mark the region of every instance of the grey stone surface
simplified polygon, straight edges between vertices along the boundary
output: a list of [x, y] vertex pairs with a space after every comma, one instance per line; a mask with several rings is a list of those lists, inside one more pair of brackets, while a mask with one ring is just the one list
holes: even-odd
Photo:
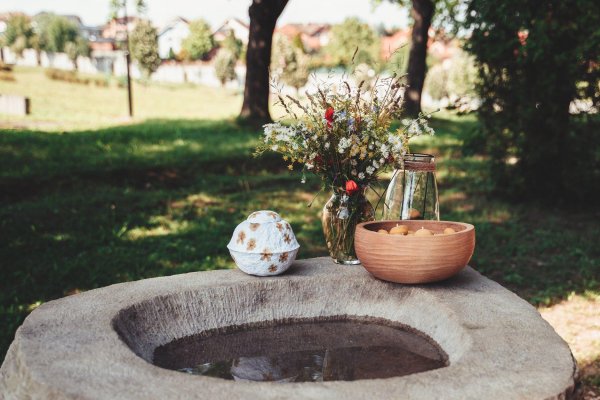
[[[375, 279], [359, 266], [334, 265], [327, 257], [296, 262], [286, 275], [259, 279], [236, 270], [192, 273], [114, 285], [46, 303], [31, 313], [19, 329], [0, 370], [0, 398], [12, 399], [370, 399], [559, 399], [572, 397], [575, 384], [576, 367], [568, 346], [540, 316], [534, 308], [514, 294], [468, 267], [449, 281], [431, 285], [411, 286], [383, 282]], [[208, 329], [276, 319], [336, 316], [342, 315], [384, 318], [411, 326], [429, 335], [447, 352], [450, 363], [448, 367], [402, 377], [348, 382], [299, 383], [279, 384], [256, 382], [235, 382], [165, 370], [150, 363], [154, 348], [170, 341]]]

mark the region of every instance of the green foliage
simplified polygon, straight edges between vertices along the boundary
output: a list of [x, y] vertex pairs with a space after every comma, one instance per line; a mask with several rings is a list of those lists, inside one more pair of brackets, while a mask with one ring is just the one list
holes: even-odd
[[[475, 56], [481, 80], [478, 89], [482, 102], [479, 114], [487, 149], [493, 160], [493, 176], [498, 188], [522, 196], [535, 197], [545, 201], [556, 203], [562, 200], [572, 202], [589, 200], [588, 196], [596, 190], [600, 181], [599, 137], [596, 132], [599, 119], [584, 115], [577, 117], [570, 114], [569, 108], [572, 101], [584, 96], [589, 105], [599, 107], [600, 45], [600, 1], [588, 0], [539, 2], [535, 0], [469, 0], [466, 25], [472, 34], [466, 48]], [[573, 123], [578, 120], [590, 126], [586, 129], [576, 129]], [[591, 91], [579, 91], [579, 86], [587, 86]]]
[[[117, 18], [119, 14], [128, 4], [128, 0], [110, 0], [109, 4], [110, 14], [111, 18]], [[133, 4], [135, 9], [139, 14], [143, 14], [146, 12], [147, 6], [146, 2], [143, 0], [133, 0]]]
[[40, 32], [41, 37], [44, 44], [44, 49], [50, 52], [65, 52], [65, 45], [69, 42], [76, 43], [79, 33], [78, 27], [71, 21], [65, 17], [54, 15], [49, 15], [48, 18], [43, 27], [43, 31]]
[[302, 40], [302, 37], [300, 33], [299, 33], [294, 36], [294, 37], [291, 44], [294, 48], [299, 50], [300, 51], [304, 54], [306, 53], [306, 48], [305, 50], [304, 44]]
[[232, 29], [225, 38], [220, 44], [221, 47], [229, 51], [233, 56], [237, 60], [239, 60], [242, 54], [243, 48], [243, 44], [241, 40], [236, 37]]
[[215, 59], [214, 65], [215, 73], [221, 84], [223, 87], [229, 80], [235, 80], [237, 76], [235, 70], [236, 60], [237, 62], [236, 56], [232, 52], [225, 48], [219, 49], [219, 51]]
[[351, 64], [354, 54], [354, 63], [357, 64], [363, 63], [373, 65], [379, 60], [379, 40], [374, 30], [368, 24], [361, 22], [358, 18], [353, 17], [345, 19], [341, 24], [333, 26], [331, 30], [331, 38], [326, 50], [336, 64], [347, 66]]
[[18, 55], [22, 55], [24, 50], [27, 48], [27, 41], [25, 37], [24, 36], [20, 36], [16, 38], [16, 39], [10, 47], [13, 52]]
[[386, 63], [385, 67], [399, 74], [403, 74], [407, 71], [410, 49], [409, 45], [407, 44], [395, 50], [390, 56]]
[[448, 91], [451, 95], [455, 95], [459, 97], [474, 96], [477, 80], [477, 71], [474, 58], [464, 51], [460, 51], [451, 59], [452, 63], [448, 75]]
[[0, 45], [9, 46], [13, 52], [19, 55], [22, 55], [23, 50], [30, 46], [31, 42], [36, 35], [35, 34], [29, 17], [21, 14], [17, 14], [12, 16], [8, 19], [6, 29], [0, 41]]
[[176, 59], [176, 55], [172, 47], [169, 48], [168, 59], [170, 60], [174, 60]]
[[76, 68], [78, 67], [76, 61], [79, 56], [85, 57], [90, 55], [90, 50], [88, 42], [82, 36], [78, 36], [74, 42], [70, 41], [65, 44], [64, 52], [65, 52]]
[[161, 60], [158, 53], [157, 30], [147, 21], [140, 21], [132, 32], [130, 38], [130, 42], [132, 58], [138, 62], [146, 78], [150, 76], [160, 66]]
[[[95, 77], [83, 77], [79, 75], [76, 71], [62, 70], [53, 68], [46, 68], [45, 71], [45, 76], [49, 79], [53, 80], [79, 84], [85, 85], [92, 84], [99, 87], [106, 87], [110, 84], [106, 79]], [[69, 47], [72, 42], [69, 42]]]
[[310, 73], [308, 65], [308, 57], [299, 49], [290, 42], [287, 37], [281, 35], [277, 35], [274, 40], [272, 62], [271, 68], [273, 72], [281, 81], [297, 90], [306, 85]]
[[182, 49], [185, 53], [188, 59], [195, 60], [203, 58], [214, 46], [214, 42], [209, 24], [205, 21], [201, 19], [190, 22], [189, 26], [190, 34], [182, 41]]
[[425, 83], [425, 90], [433, 99], [438, 100], [449, 97], [461, 98], [468, 97], [475, 97], [476, 94], [475, 89], [477, 74], [473, 58], [467, 53], [459, 50], [449, 61], [448, 65], [442, 63], [438, 63], [429, 69]]
[[435, 100], [439, 100], [443, 98], [448, 97], [449, 93], [448, 92], [448, 71], [440, 62], [428, 70], [425, 82], [424, 90]]

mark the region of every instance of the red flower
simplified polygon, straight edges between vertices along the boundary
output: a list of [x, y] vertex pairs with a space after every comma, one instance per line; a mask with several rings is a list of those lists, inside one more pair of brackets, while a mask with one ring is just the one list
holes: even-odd
[[325, 113], [325, 118], [327, 121], [327, 125], [329, 129], [330, 127], [331, 129], [334, 116], [334, 110], [332, 106], [328, 107]]
[[347, 194], [350, 195], [351, 195], [358, 191], [359, 189], [359, 188], [356, 182], [352, 180], [348, 180], [350, 181], [347, 181], [345, 186]]

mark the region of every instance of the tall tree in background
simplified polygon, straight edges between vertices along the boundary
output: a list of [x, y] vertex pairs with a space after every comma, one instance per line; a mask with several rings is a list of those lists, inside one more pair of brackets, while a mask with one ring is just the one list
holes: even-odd
[[434, 4], [432, 0], [412, 0], [411, 16], [413, 21], [411, 37], [411, 44], [407, 69], [407, 73], [408, 87], [404, 99], [406, 112], [411, 115], [417, 115], [421, 110], [421, 97], [427, 68], [426, 64], [428, 33], [432, 21], [434, 10]]
[[[418, 114], [421, 110], [421, 99], [423, 87], [427, 70], [426, 60], [427, 56], [428, 34], [429, 30], [432, 25], [436, 28], [443, 29], [447, 32], [454, 32], [457, 25], [455, 19], [460, 10], [461, 0], [388, 0], [398, 4], [403, 7], [411, 7], [411, 11], [410, 15], [413, 22], [411, 38], [411, 43], [407, 68], [408, 78], [408, 88], [405, 97], [405, 108], [406, 112], [412, 115]], [[381, 2], [381, 0], [376, 0], [375, 3]]]
[[235, 80], [237, 76], [235, 71], [235, 67], [237, 60], [236, 56], [227, 48], [220, 48], [216, 56], [214, 63], [215, 73], [221, 84], [223, 88], [227, 82], [231, 80]]
[[295, 88], [297, 93], [301, 87], [305, 86], [308, 81], [310, 73], [308, 63], [308, 57], [303, 53], [303, 49], [299, 48], [285, 36], [276, 34], [273, 45], [271, 70], [275, 76], [287, 85]]
[[[128, 113], [129, 117], [133, 117], [133, 105], [131, 81], [130, 70], [131, 57], [129, 47], [128, 13], [127, 0], [110, 0], [110, 10], [111, 18], [115, 19], [121, 14], [123, 14], [123, 18], [125, 25], [125, 34], [124, 47], [126, 59], [126, 73], [127, 83], [128, 105]], [[135, 7], [138, 13], [142, 13], [146, 10], [145, 0], [135, 0]]]
[[156, 29], [147, 21], [140, 21], [131, 33], [131, 53], [134, 60], [137, 61], [146, 79], [148, 79], [153, 72], [160, 66], [161, 60], [158, 51], [158, 34]]
[[287, 4], [287, 0], [254, 0], [249, 8], [250, 26], [249, 38], [246, 59], [247, 72], [246, 73], [243, 105], [239, 117], [250, 124], [257, 126], [271, 121], [269, 110], [269, 70], [273, 33], [278, 18]]
[[189, 60], [195, 60], [203, 58], [214, 46], [214, 42], [212, 37], [210, 25], [202, 19], [201, 19], [190, 22], [189, 27], [189, 34], [182, 42], [182, 49], [184, 57]]
[[43, 35], [45, 42], [45, 50], [53, 53], [64, 52], [66, 44], [70, 42], [75, 43], [79, 35], [78, 27], [70, 20], [62, 16], [53, 15], [45, 28]]
[[35, 34], [28, 16], [21, 14], [17, 14], [10, 17], [7, 22], [6, 29], [3, 36], [2, 44], [10, 47], [12, 51], [21, 56], [25, 48], [28, 48]]
[[237, 61], [241, 57], [243, 50], [243, 43], [240, 39], [236, 38], [235, 34], [232, 29], [223, 40], [220, 44], [221, 47], [230, 51]]
[[342, 23], [333, 26], [331, 30], [331, 39], [327, 46], [327, 52], [332, 58], [334, 63], [344, 66], [350, 65], [354, 57], [354, 64], [367, 64], [373, 66], [375, 62], [379, 59], [379, 42], [376, 32], [367, 24], [355, 17], [345, 19]]
[[79, 35], [74, 42], [72, 41], [67, 42], [65, 45], [64, 51], [72, 62], [75, 70], [79, 69], [78, 68], [77, 61], [78, 57], [87, 57], [91, 54], [89, 43], [86, 39]]

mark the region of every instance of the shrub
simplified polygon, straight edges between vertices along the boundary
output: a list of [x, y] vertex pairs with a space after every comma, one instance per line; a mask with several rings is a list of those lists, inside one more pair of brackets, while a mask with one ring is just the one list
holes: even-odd
[[160, 66], [161, 60], [158, 53], [157, 30], [148, 22], [142, 21], [137, 24], [130, 37], [131, 43], [131, 53], [134, 60], [138, 62], [145, 78], [148, 79], [153, 72]]
[[600, 2], [593, 0], [554, 1], [542, 2], [535, 0], [468, 0], [466, 27], [472, 34], [466, 47], [475, 57], [480, 79], [477, 87], [482, 103], [478, 111], [487, 150], [492, 159], [492, 174], [497, 188], [505, 192], [509, 190], [520, 198], [531, 197], [554, 203], [584, 201], [593, 194], [599, 185], [600, 155], [597, 149], [597, 134], [592, 127], [596, 125], [597, 116], [576, 116], [569, 113], [573, 100], [581, 99], [590, 105], [590, 111], [600, 107], [600, 93], [598, 81], [600, 77], [598, 27], [600, 23]]
[[236, 59], [235, 55], [227, 49], [223, 48], [218, 51], [215, 61], [215, 73], [221, 84], [223, 87], [227, 81], [234, 80], [237, 76], [235, 71]]
[[45, 74], [49, 79], [62, 81], [70, 83], [80, 84], [87, 85], [92, 83], [96, 86], [101, 87], [109, 87], [109, 81], [105, 78], [80, 77], [75, 71], [63, 70], [51, 68], [45, 70]]
[[182, 53], [184, 50], [187, 59], [193, 60], [202, 59], [214, 46], [210, 25], [205, 21], [201, 19], [193, 21], [189, 24], [190, 34], [182, 41]]
[[310, 73], [308, 65], [308, 57], [297, 47], [284, 36], [277, 34], [273, 45], [272, 70], [282, 82], [296, 89], [296, 91], [307, 83]]

